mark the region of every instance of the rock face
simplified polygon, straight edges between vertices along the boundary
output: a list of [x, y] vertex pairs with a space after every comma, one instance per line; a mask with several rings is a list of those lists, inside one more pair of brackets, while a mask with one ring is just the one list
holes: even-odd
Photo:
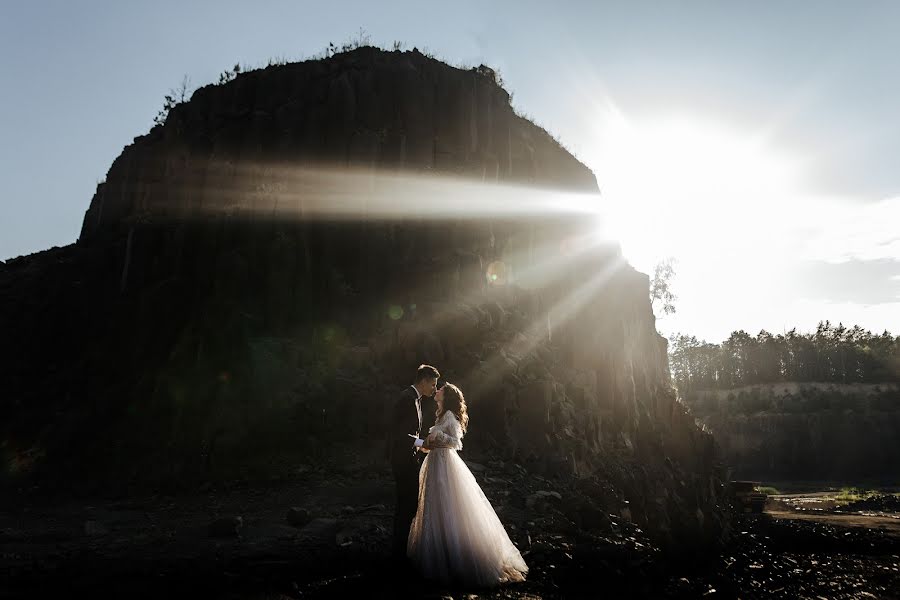
[[190, 101], [171, 110], [165, 126], [137, 139], [115, 161], [85, 215], [81, 236], [82, 241], [121, 225], [125, 218], [147, 213], [189, 216], [214, 206], [220, 209], [239, 203], [250, 208], [285, 180], [268, 174], [281, 165], [295, 171], [305, 166], [326, 165], [357, 169], [450, 174], [486, 181], [517, 182], [584, 191], [598, 191], [594, 175], [541, 129], [511, 111], [509, 94], [495, 83], [488, 68], [460, 71], [415, 52], [391, 53], [365, 48], [327, 60], [280, 66], [246, 73], [227, 85], [197, 89]]
[[756, 385], [731, 390], [693, 391], [685, 399], [694, 413], [713, 433], [737, 477], [770, 480], [826, 480], [852, 483], [867, 480], [894, 484], [900, 458], [900, 387], [896, 384], [842, 384], [809, 382]]
[[[617, 247], [585, 243], [591, 224], [582, 216], [516, 214], [516, 194], [502, 196], [508, 210], [479, 215], [452, 212], [456, 202], [478, 205], [507, 184], [569, 192], [597, 191], [593, 174], [540, 129], [512, 112], [507, 95], [484, 70], [461, 71], [420, 55], [364, 48], [328, 59], [249, 72], [224, 85], [204, 87], [170, 113], [166, 122], [124, 149], [90, 203], [78, 244], [10, 261], [0, 271], [4, 364], [2, 418], [7, 484], [20, 486], [27, 478], [62, 489], [77, 485], [108, 491], [182, 485], [223, 477], [257, 478], [292, 471], [299, 461], [339, 469], [351, 463], [385, 468], [385, 409], [423, 361], [434, 364], [466, 393], [472, 419], [464, 453], [469, 461], [510, 460], [576, 491], [562, 503], [589, 522], [607, 522], [606, 514], [631, 519], [667, 540], [707, 539], [720, 533], [720, 479], [711, 437], [698, 429], [671, 392], [664, 339], [657, 334], [648, 296], [648, 277], [623, 262]], [[416, 190], [434, 190], [435, 174], [447, 177], [469, 196], [442, 196], [437, 217], [430, 196], [407, 198], [399, 212], [335, 217], [335, 197], [370, 198], [385, 210], [384, 189], [400, 195], [410, 174]]]

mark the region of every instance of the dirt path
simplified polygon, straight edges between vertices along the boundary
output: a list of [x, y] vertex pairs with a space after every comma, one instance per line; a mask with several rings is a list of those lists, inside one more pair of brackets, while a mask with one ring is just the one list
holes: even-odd
[[[847, 500], [839, 497], [836, 489], [773, 495], [769, 496], [765, 512], [775, 518], [820, 523], [843, 528], [868, 529], [900, 540], [900, 513], [877, 510], [853, 510], [853, 505], [849, 505]], [[876, 498], [874, 506], [883, 506]]]
[[765, 512], [775, 518], [817, 522], [842, 527], [862, 528], [883, 531], [887, 534], [900, 540], [900, 515], [895, 516], [881, 515], [869, 515], [853, 513], [845, 514], [840, 514], [828, 512], [810, 511], [800, 511], [777, 507], [767, 507]]

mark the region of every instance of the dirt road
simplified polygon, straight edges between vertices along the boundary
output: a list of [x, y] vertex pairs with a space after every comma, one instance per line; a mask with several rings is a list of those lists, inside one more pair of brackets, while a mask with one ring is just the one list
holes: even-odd
[[840, 514], [828, 512], [808, 511], [798, 511], [777, 506], [766, 507], [765, 512], [775, 518], [817, 522], [840, 527], [859, 528], [882, 531], [900, 541], [900, 516], [853, 514]]
[[[765, 511], [774, 518], [816, 522], [839, 527], [870, 529], [900, 539], [900, 513], [890, 510], [854, 510], [854, 506], [846, 500], [841, 500], [835, 490], [825, 490], [799, 493], [770, 495]], [[879, 497], [891, 499], [890, 494]]]

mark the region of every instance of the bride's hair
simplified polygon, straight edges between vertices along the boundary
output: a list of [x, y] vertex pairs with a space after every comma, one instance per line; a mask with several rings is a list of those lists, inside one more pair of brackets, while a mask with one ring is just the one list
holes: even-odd
[[465, 434], [469, 420], [467, 412], [467, 407], [464, 396], [460, 389], [456, 386], [450, 383], [446, 383], [442, 388], [444, 392], [443, 403], [444, 410], [441, 414], [437, 415], [438, 420], [443, 414], [443, 412], [450, 411], [454, 413], [457, 417], [464, 433]]

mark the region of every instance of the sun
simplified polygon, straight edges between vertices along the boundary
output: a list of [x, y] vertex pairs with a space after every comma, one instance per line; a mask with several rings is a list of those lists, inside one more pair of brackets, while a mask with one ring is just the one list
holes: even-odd
[[636, 267], [646, 272], [663, 257], [673, 256], [682, 261], [708, 258], [711, 249], [721, 253], [739, 252], [747, 236], [758, 236], [786, 207], [786, 200], [798, 194], [800, 162], [774, 149], [765, 136], [707, 119], [689, 116], [672, 116], [631, 120], [614, 111], [596, 125], [596, 144], [586, 152], [586, 159], [597, 175], [602, 194], [605, 227], [621, 242], [624, 256]]

